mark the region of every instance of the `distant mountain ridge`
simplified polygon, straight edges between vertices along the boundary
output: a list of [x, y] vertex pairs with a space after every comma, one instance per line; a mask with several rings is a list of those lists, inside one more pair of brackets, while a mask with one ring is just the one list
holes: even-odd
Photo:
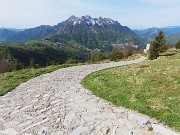
[[42, 25], [34, 28], [26, 29], [23, 31], [18, 32], [15, 34], [11, 36], [9, 36], [6, 38], [6, 42], [24, 42], [28, 40], [37, 40], [42, 39], [46, 36], [53, 31], [53, 27], [51, 26], [46, 25]]
[[180, 26], [169, 26], [160, 28], [155, 27], [142, 30], [134, 30], [135, 33], [142, 37], [144, 37], [150, 40], [153, 40], [155, 36], [157, 36], [158, 33], [162, 30], [166, 36], [166, 37], [170, 44], [175, 44], [179, 39], [180, 41]]
[[0, 40], [1, 42], [5, 42], [7, 39], [7, 38], [12, 36], [16, 34], [16, 32], [11, 30], [5, 29], [0, 29]]
[[25, 29], [21, 29], [11, 28], [7, 28], [4, 27], [0, 28], [0, 30], [8, 30], [16, 32], [23, 31]]
[[74, 16], [69, 17], [68, 19], [56, 25], [52, 26], [44, 25], [33, 28], [27, 29], [26, 30], [10, 34], [5, 37], [0, 41], [7, 42], [24, 42], [28, 40], [39, 40], [43, 39], [52, 41], [53, 42], [61, 42], [66, 44], [67, 42], [72, 41], [82, 45], [88, 48], [93, 49], [98, 48], [102, 48], [115, 43], [117, 44], [131, 42], [142, 45], [143, 43], [143, 39], [141, 38], [136, 34], [129, 28], [127, 26], [123, 26], [117, 21], [112, 20], [114, 19], [108, 18], [101, 18], [103, 17], [92, 18], [92, 17], [87, 15], [87, 16], [78, 17]]

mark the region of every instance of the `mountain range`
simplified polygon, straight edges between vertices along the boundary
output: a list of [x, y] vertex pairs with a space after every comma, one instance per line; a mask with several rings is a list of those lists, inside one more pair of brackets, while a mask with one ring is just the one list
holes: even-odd
[[132, 43], [136, 45], [140, 48], [144, 48], [146, 42], [152, 41], [157, 34], [162, 30], [164, 32], [169, 44], [175, 44], [180, 38], [180, 26], [175, 26], [159, 28], [155, 27], [142, 30], [132, 30], [126, 26], [122, 26], [119, 22], [114, 20], [110, 18], [105, 18], [99, 17], [93, 18], [87, 15], [87, 16], [78, 17], [74, 16], [69, 17], [68, 19], [53, 26], [46, 25], [42, 25], [37, 27], [26, 29], [0, 28], [0, 42], [8, 42], [12, 43], [16, 42], [22, 43], [31, 40], [44, 40], [61, 44], [65, 45], [74, 43], [89, 49], [93, 49], [110, 50], [112, 47], [112, 45], [123, 45], [128, 43]]
[[161, 31], [163, 31], [169, 44], [174, 44], [180, 40], [180, 26], [167, 26], [169, 27], [165, 27], [159, 28], [155, 27], [141, 30], [134, 30], [134, 32], [140, 36], [145, 38], [149, 41], [155, 40], [154, 39], [154, 37], [158, 35], [157, 34]]
[[144, 42], [144, 40], [129, 28], [127, 26], [123, 26], [117, 21], [113, 20], [109, 18], [101, 18], [103, 17], [92, 18], [92, 17], [87, 15], [87, 16], [78, 17], [74, 16], [69, 17], [68, 19], [56, 25], [52, 26], [44, 25], [33, 28], [22, 30], [24, 31], [17, 31], [1, 29], [0, 32], [0, 41], [3, 42], [24, 42], [30, 40], [44, 40], [54, 42], [58, 42], [62, 44], [67, 44], [70, 42], [74, 42], [83, 46], [90, 49], [94, 49], [98, 48], [99, 49], [108, 50], [112, 44], [123, 44], [132, 42], [137, 45], [142, 46]]

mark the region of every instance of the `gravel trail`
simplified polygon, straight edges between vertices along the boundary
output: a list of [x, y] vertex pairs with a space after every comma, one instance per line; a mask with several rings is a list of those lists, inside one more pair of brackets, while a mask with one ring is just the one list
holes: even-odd
[[32, 79], [27, 82], [22, 84], [10, 92], [1, 97], [0, 98], [0, 135], [107, 135], [171, 135], [177, 135], [179, 134], [163, 126], [156, 121], [146, 116], [122, 107], [117, 107], [106, 101], [97, 97], [83, 87], [80, 82], [85, 76], [91, 73], [102, 69], [136, 63], [143, 61], [146, 57], [141, 57], [141, 58], [131, 61], [116, 62], [101, 64], [83, 65], [61, 69]]

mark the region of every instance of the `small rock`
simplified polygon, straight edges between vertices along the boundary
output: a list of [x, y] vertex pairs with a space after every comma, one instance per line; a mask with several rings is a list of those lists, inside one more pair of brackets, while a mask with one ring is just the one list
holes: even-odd
[[106, 133], [107, 135], [110, 131], [110, 128], [108, 127], [107, 131], [106, 129]]
[[147, 129], [148, 131], [152, 131], [153, 130], [152, 126], [148, 126]]
[[39, 130], [38, 135], [46, 135], [48, 130], [48, 127], [42, 127], [40, 131]]
[[63, 123], [64, 126], [68, 126], [72, 121], [75, 116], [75, 113], [72, 111], [70, 111], [65, 117], [65, 119]]
[[61, 119], [59, 117], [56, 121], [56, 123], [60, 122]]

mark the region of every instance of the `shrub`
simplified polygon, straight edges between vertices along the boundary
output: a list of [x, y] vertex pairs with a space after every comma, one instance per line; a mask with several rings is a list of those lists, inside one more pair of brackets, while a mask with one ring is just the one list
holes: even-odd
[[112, 59], [110, 60], [118, 61], [123, 58], [123, 56], [122, 52], [119, 52], [121, 51], [117, 48], [113, 48], [110, 58]]
[[93, 62], [95, 62], [103, 60], [103, 54], [101, 52], [95, 51], [97, 52], [92, 52], [90, 56], [90, 60]]
[[133, 53], [133, 47], [130, 45], [128, 45], [124, 47], [123, 52], [123, 57], [125, 58], [132, 55]]
[[78, 62], [76, 59], [70, 58], [66, 61], [66, 64], [77, 64]]
[[12, 71], [12, 66], [11, 62], [7, 59], [0, 59], [0, 73], [3, 73]]

